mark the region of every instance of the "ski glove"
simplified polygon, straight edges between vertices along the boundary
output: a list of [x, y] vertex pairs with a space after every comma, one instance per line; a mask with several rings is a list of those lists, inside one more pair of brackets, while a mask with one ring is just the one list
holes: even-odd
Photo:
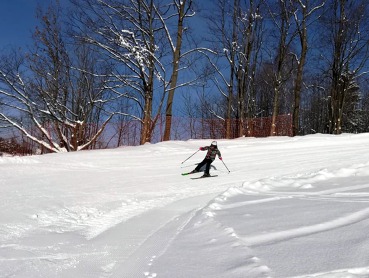
[[222, 157], [219, 157], [220, 160], [222, 160]]
[[200, 147], [199, 150], [201, 150], [201, 151], [205, 149], [202, 147]]

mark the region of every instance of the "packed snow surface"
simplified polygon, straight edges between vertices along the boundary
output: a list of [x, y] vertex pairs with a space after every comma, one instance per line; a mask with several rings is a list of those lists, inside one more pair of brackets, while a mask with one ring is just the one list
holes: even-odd
[[369, 277], [369, 134], [345, 134], [338, 136], [316, 134], [302, 137], [242, 138], [231, 140], [218, 140], [218, 146], [222, 154], [223, 162], [217, 158], [212, 165], [211, 172], [219, 177], [191, 180], [202, 173], [182, 177], [181, 172], [189, 172], [204, 158], [205, 152], [197, 151], [199, 147], [209, 145], [212, 140], [172, 141], [135, 147], [24, 157], [0, 157], [0, 277], [86, 277], [201, 278], [205, 277], [228, 278], [261, 278], [266, 277], [295, 278], [346, 278]]

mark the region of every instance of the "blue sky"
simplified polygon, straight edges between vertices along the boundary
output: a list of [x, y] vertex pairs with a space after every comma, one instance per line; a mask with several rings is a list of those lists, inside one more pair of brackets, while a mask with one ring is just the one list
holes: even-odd
[[25, 47], [26, 45], [31, 43], [31, 37], [35, 27], [38, 22], [36, 18], [36, 8], [38, 4], [45, 6], [51, 2], [51, 0], [0, 0], [0, 16], [1, 20], [0, 29], [0, 50], [9, 47]]
[[[14, 47], [25, 47], [32, 43], [31, 37], [38, 22], [36, 18], [36, 9], [38, 5], [46, 7], [54, 1], [52, 0], [0, 0], [0, 50], [5, 48]], [[61, 5], [70, 3], [68, 0], [60, 0]], [[204, 3], [209, 0], [203, 0]]]

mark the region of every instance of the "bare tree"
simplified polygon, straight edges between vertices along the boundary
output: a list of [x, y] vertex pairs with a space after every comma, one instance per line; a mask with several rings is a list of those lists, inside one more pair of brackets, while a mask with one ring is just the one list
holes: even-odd
[[115, 67], [109, 74], [109, 78], [114, 81], [108, 89], [120, 96], [130, 100], [131, 106], [139, 108], [119, 112], [141, 123], [141, 134], [140, 143], [150, 142], [156, 119], [160, 114], [161, 104], [154, 117], [153, 113], [154, 91], [158, 93], [161, 99], [160, 103], [163, 103], [165, 92], [165, 71], [158, 57], [164, 54], [164, 50], [158, 46], [162, 36], [162, 27], [157, 17], [157, 8], [154, 4], [154, 0], [144, 1], [128, 0], [124, 1], [104, 0], [100, 1], [92, 0], [84, 0], [78, 1], [72, 0], [75, 7], [74, 16], [76, 35], [79, 39], [96, 47], [101, 55]]
[[308, 28], [311, 23], [315, 19], [311, 20], [310, 19], [314, 13], [315, 13], [325, 5], [325, 1], [319, 1], [319, 4], [314, 5], [314, 1], [308, 0], [293, 0], [296, 2], [297, 6], [294, 16], [300, 49], [300, 54], [295, 54], [295, 58], [297, 63], [295, 82], [293, 91], [294, 91], [293, 119], [292, 130], [293, 136], [297, 135], [299, 131], [299, 120], [301, 96], [304, 69], [308, 50]]
[[239, 0], [233, 0], [229, 6], [229, 1], [222, 0], [217, 2], [215, 13], [209, 16], [211, 33], [214, 34], [212, 38], [213, 46], [218, 53], [218, 60], [211, 63], [215, 69], [214, 81], [217, 88], [225, 98], [227, 105], [226, 104], [225, 122], [226, 138], [230, 138], [232, 133], [231, 126], [232, 118], [236, 117], [237, 123], [237, 136], [244, 136], [244, 132], [245, 120], [248, 114], [247, 109], [252, 107], [250, 100], [254, 99], [253, 90], [253, 86], [256, 70], [257, 59], [260, 48], [260, 44], [262, 20], [260, 13], [260, 6], [262, 1], [247, 0], [243, 1]]
[[214, 36], [209, 39], [213, 42], [213, 47], [217, 52], [219, 57], [217, 61], [210, 60], [210, 63], [215, 70], [215, 74], [213, 80], [216, 87], [224, 97], [226, 101], [225, 126], [225, 138], [231, 138], [232, 130], [231, 130], [234, 107], [234, 92], [236, 72], [236, 54], [238, 50], [238, 17], [240, 6], [240, 0], [234, 0], [230, 6], [229, 1], [222, 0], [217, 1], [215, 10], [209, 17], [209, 28]]
[[[87, 132], [90, 119], [94, 112], [101, 111], [110, 98], [105, 92], [106, 79], [97, 79], [86, 73], [93, 71], [98, 72], [96, 65], [87, 58], [91, 53], [83, 52], [79, 49], [75, 48], [70, 52], [78, 54], [70, 54], [63, 37], [60, 21], [61, 12], [58, 6], [53, 6], [45, 13], [39, 12], [41, 27], [36, 30], [34, 37], [35, 44], [34, 51], [29, 55], [20, 59], [15, 56], [8, 56], [3, 58], [0, 67], [0, 80], [1, 86], [0, 93], [3, 97], [3, 105], [11, 109], [8, 113], [1, 112], [0, 117], [4, 122], [17, 129], [28, 138], [37, 143], [43, 148], [50, 152], [75, 151], [87, 148], [96, 141], [103, 131], [106, 125], [113, 116], [113, 113], [106, 114], [101, 125], [93, 132]], [[80, 66], [80, 71], [75, 70], [74, 66]], [[73, 64], [72, 60], [79, 62]], [[27, 122], [33, 123], [29, 126]]]
[[172, 4], [175, 10], [175, 14], [168, 16], [177, 18], [177, 30], [175, 34], [176, 38], [175, 42], [173, 41], [167, 25], [164, 18], [161, 16], [162, 23], [166, 30], [166, 37], [168, 40], [168, 44], [170, 47], [171, 52], [173, 56], [172, 67], [172, 71], [169, 83], [170, 83], [166, 106], [166, 121], [163, 139], [165, 141], [170, 140], [172, 117], [173, 102], [175, 90], [177, 87], [178, 78], [179, 74], [179, 68], [182, 57], [183, 59], [183, 54], [181, 54], [183, 40], [184, 26], [184, 22], [186, 18], [193, 17], [194, 13], [191, 8], [193, 0], [185, 0], [181, 1], [173, 1]]
[[79, 11], [75, 16], [78, 27], [85, 26], [78, 34], [81, 39], [99, 48], [101, 53], [105, 55], [116, 67], [110, 76], [116, 80], [116, 87], [111, 89], [131, 100], [132, 105], [140, 108], [139, 114], [126, 111], [132, 118], [141, 122], [141, 136], [140, 143], [150, 142], [157, 122], [160, 117], [163, 106], [166, 104], [166, 124], [163, 139], [168, 141], [170, 137], [172, 111], [175, 91], [179, 88], [191, 84], [192, 81], [184, 81], [178, 82], [180, 71], [187, 70], [186, 66], [181, 65], [183, 58], [198, 51], [187, 46], [185, 53], [183, 49], [184, 34], [186, 30], [185, 21], [194, 15], [192, 8], [192, 0], [181, 1], [173, 0], [164, 1], [152, 0], [124, 0], [120, 1], [112, 0], [84, 0], [78, 1], [72, 0]]
[[277, 30], [277, 35], [278, 43], [276, 47], [277, 52], [275, 57], [275, 62], [276, 66], [274, 76], [273, 85], [274, 95], [273, 104], [272, 121], [271, 125], [270, 136], [276, 135], [276, 126], [277, 118], [279, 113], [280, 97], [283, 86], [286, 82], [291, 76], [291, 72], [292, 70], [291, 65], [288, 65], [289, 52], [293, 39], [292, 23], [293, 19], [294, 5], [289, 1], [279, 0], [275, 6], [270, 4], [269, 9], [269, 13], [272, 19]]
[[261, 20], [262, 16], [260, 12], [261, 1], [248, 0], [244, 11], [240, 12], [239, 16], [240, 20], [240, 28], [239, 33], [243, 35], [239, 39], [240, 43], [239, 44], [240, 50], [237, 54], [239, 63], [237, 66], [237, 103], [238, 105], [237, 114], [239, 125], [239, 132], [238, 136], [242, 136], [246, 135], [244, 129], [246, 125], [245, 121], [250, 117], [254, 116], [252, 101], [255, 99], [254, 84], [257, 59], [259, 54], [261, 33]]
[[324, 22], [328, 36], [330, 48], [328, 48], [329, 54], [332, 58], [327, 58], [329, 70], [329, 75], [331, 80], [330, 91], [329, 116], [329, 133], [334, 134], [341, 134], [342, 130], [344, 109], [347, 98], [351, 89], [350, 85], [353, 82], [348, 82], [347, 76], [350, 76], [349, 80], [356, 79], [363, 73], [362, 70], [368, 63], [369, 37], [369, 26], [367, 20], [369, 3], [366, 1], [344, 0], [330, 0], [325, 13]]

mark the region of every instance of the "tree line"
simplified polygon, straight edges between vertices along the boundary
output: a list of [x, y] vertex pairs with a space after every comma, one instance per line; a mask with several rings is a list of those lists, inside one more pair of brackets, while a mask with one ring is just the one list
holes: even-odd
[[[133, 130], [128, 123], [134, 122], [134, 132], [139, 134], [138, 144], [151, 142], [159, 122], [165, 119], [164, 128], [159, 140], [173, 140], [173, 117], [178, 116], [194, 119], [216, 119], [222, 123], [225, 138], [246, 136], [249, 120], [264, 117], [270, 118], [269, 136], [278, 135], [278, 116], [290, 114], [292, 118], [292, 136], [315, 133], [340, 134], [344, 132], [360, 133], [368, 131], [369, 115], [367, 72], [369, 59], [369, 24], [367, 20], [369, 3], [364, 0], [221, 0], [214, 1], [192, 0], [70, 0], [67, 6], [56, 0], [46, 9], [38, 8], [36, 15], [39, 22], [32, 35], [33, 44], [26, 49], [4, 49], [1, 54], [0, 67], [0, 132], [11, 131], [24, 141], [29, 141], [46, 152], [74, 151], [99, 147], [98, 140], [112, 123], [116, 123], [116, 133], [120, 139]], [[118, 145], [125, 143], [118, 139]]]

